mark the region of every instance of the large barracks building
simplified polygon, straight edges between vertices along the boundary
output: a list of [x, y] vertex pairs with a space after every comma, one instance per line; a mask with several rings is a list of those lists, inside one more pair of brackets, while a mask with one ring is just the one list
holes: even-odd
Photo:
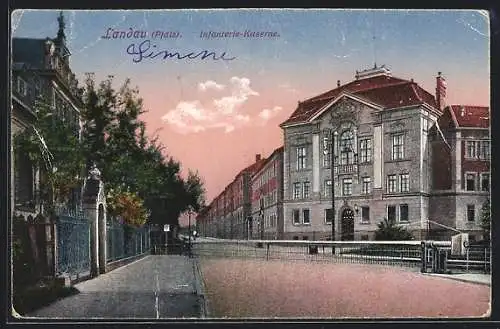
[[345, 84], [337, 83], [336, 88], [300, 102], [287, 120], [280, 125], [283, 132], [283, 146], [275, 150], [266, 158], [256, 157], [256, 162], [243, 170], [197, 217], [197, 225], [201, 235], [222, 238], [245, 239], [330, 240], [332, 232], [332, 216], [335, 224], [335, 240], [372, 240], [379, 222], [386, 218], [406, 227], [416, 239], [427, 238], [446, 238], [459, 231], [469, 233], [471, 240], [480, 239], [482, 234], [479, 224], [481, 207], [490, 194], [490, 108], [468, 104], [446, 105], [446, 83], [440, 72], [436, 78], [436, 89], [434, 94], [424, 90], [417, 82], [394, 77], [388, 67], [376, 67], [355, 73], [354, 80]]

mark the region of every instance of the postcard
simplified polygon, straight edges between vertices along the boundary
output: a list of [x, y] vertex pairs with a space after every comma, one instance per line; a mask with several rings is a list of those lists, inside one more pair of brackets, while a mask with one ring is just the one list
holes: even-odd
[[490, 316], [491, 288], [490, 194], [491, 150], [490, 125], [489, 12], [478, 10], [270, 9], [105, 10], [14, 10], [11, 15], [11, 177], [12, 315], [16, 320], [65, 319], [94, 319], [146, 321], [176, 319], [215, 321], [222, 319], [246, 320], [375, 319], [476, 319]]

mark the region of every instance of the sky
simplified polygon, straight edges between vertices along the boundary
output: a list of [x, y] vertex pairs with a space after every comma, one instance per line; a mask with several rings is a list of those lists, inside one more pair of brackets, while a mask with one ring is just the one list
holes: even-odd
[[[128, 78], [138, 87], [147, 113], [142, 115], [150, 135], [158, 134], [166, 149], [167, 155], [181, 162], [184, 175], [189, 170], [198, 171], [205, 183], [207, 203], [217, 196], [239, 171], [254, 162], [256, 153], [266, 157], [283, 144], [283, 133], [279, 125], [291, 115], [300, 101], [336, 87], [337, 79], [343, 84], [353, 80], [355, 71], [373, 67], [375, 63], [391, 68], [393, 76], [413, 80], [434, 95], [436, 74], [441, 71], [447, 82], [447, 104], [490, 105], [489, 22], [488, 12], [473, 10], [311, 10], [280, 10], [248, 9], [244, 10], [218, 10], [80, 11], [64, 10], [68, 46], [71, 52], [71, 68], [81, 82], [87, 72], [93, 72], [98, 82], [112, 75], [117, 87]], [[11, 16], [12, 36], [17, 37], [44, 38], [57, 36], [57, 10], [17, 10]], [[208, 38], [202, 36], [211, 32], [241, 32], [240, 36]], [[162, 58], [166, 51], [183, 55], [192, 53], [193, 59]], [[248, 32], [271, 32], [261, 37], [248, 36]], [[201, 58], [205, 50], [212, 55]], [[157, 31], [163, 32], [164, 38], [158, 37]]]

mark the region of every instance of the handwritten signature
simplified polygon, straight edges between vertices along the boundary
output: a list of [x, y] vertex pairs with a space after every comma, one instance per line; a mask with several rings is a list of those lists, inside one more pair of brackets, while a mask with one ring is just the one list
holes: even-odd
[[129, 55], [133, 56], [131, 60], [135, 63], [138, 63], [147, 58], [153, 59], [158, 58], [166, 60], [172, 58], [181, 60], [186, 59], [198, 59], [203, 60], [207, 59], [216, 60], [221, 60], [228, 61], [236, 59], [236, 57], [225, 57], [228, 56], [225, 51], [217, 55], [214, 51], [204, 50], [197, 52], [193, 51], [188, 53], [184, 53], [182, 54], [177, 51], [157, 50], [157, 45], [151, 44], [150, 40], [147, 39], [138, 44], [133, 43], [128, 46], [126, 50]]

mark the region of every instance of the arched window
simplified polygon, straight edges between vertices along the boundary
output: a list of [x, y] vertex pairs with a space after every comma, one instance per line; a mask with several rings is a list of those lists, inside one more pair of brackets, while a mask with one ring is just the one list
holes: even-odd
[[354, 138], [353, 132], [350, 130], [345, 130], [340, 136], [340, 161], [341, 165], [350, 164], [354, 163], [354, 152], [353, 148]]

